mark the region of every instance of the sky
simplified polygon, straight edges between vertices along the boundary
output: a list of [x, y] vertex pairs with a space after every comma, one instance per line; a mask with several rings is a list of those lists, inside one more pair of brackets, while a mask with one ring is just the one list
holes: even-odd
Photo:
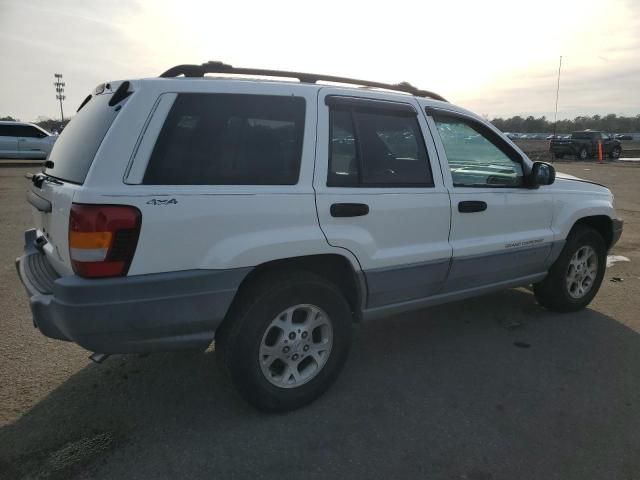
[[218, 60], [237, 66], [314, 72], [394, 83], [402, 81], [439, 93], [450, 101], [490, 118], [518, 115], [553, 118], [559, 57], [563, 57], [557, 118], [609, 113], [640, 115], [640, 0], [538, 0], [526, 2], [495, 0], [428, 0], [397, 2], [279, 1], [102, 0], [0, 0], [0, 116], [10, 115], [29, 122], [42, 117], [60, 118], [59, 105], [55, 98], [54, 73], [63, 73], [66, 84], [65, 116], [72, 115], [86, 95], [100, 83], [111, 80], [156, 76], [173, 65]]

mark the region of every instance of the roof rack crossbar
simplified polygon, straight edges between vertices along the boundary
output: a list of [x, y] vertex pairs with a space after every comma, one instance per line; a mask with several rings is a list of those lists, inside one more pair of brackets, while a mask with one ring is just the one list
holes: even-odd
[[403, 82], [398, 84], [390, 84], [350, 78], [344, 77], [288, 71], [248, 68], [239, 68], [217, 61], [210, 61], [201, 65], [186, 64], [174, 66], [160, 75], [163, 78], [167, 78], [176, 77], [180, 75], [187, 77], [202, 77], [208, 73], [217, 73], [247, 75], [274, 77], [293, 78], [297, 79], [302, 83], [316, 83], [320, 81], [358, 85], [408, 93], [417, 96], [424, 97], [447, 102], [444, 98], [438, 94], [425, 90], [418, 89], [407, 82]]

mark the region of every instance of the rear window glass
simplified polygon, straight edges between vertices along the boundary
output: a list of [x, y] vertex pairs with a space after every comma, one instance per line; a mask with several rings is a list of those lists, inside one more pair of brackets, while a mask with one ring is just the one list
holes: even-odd
[[105, 94], [94, 96], [73, 118], [65, 128], [55, 143], [48, 159], [55, 164], [52, 168], [46, 169], [46, 173], [58, 178], [75, 183], [83, 183], [96, 153], [101, 143], [117, 114], [116, 108], [107, 106], [111, 95]]
[[167, 185], [288, 185], [298, 183], [304, 128], [305, 102], [301, 97], [233, 94], [179, 94], [175, 101], [156, 142], [143, 180], [145, 184]]

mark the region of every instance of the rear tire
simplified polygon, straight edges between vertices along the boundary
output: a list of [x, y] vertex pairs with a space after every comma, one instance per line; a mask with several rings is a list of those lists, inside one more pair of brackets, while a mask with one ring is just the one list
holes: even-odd
[[259, 410], [270, 412], [282, 412], [299, 408], [313, 401], [324, 393], [336, 379], [346, 360], [350, 348], [352, 315], [349, 305], [337, 287], [320, 276], [305, 271], [289, 271], [263, 277], [241, 293], [227, 319], [228, 325], [220, 339], [223, 344], [221, 350], [224, 362], [236, 387], [244, 399]]
[[546, 278], [541, 282], [534, 284], [534, 294], [541, 305], [553, 311], [562, 312], [571, 312], [579, 310], [587, 306], [596, 295], [601, 285], [606, 270], [606, 246], [602, 237], [596, 230], [579, 224], [572, 230], [560, 255], [551, 268]]

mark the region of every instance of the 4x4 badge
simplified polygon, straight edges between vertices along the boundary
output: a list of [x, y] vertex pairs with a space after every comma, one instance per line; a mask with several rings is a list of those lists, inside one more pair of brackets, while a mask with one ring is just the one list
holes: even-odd
[[151, 205], [165, 205], [176, 204], [179, 202], [174, 198], [170, 199], [152, 199], [146, 202], [146, 204]]

